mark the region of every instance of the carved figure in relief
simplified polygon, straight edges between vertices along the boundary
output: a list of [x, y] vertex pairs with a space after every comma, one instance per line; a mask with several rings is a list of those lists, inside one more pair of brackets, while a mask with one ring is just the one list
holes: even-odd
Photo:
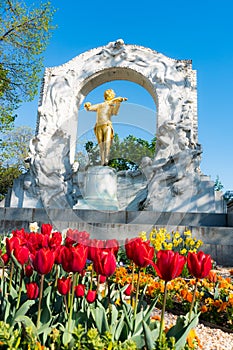
[[121, 102], [128, 100], [124, 97], [115, 97], [115, 92], [111, 89], [105, 90], [104, 97], [105, 101], [101, 103], [92, 105], [92, 104], [88, 102], [84, 104], [84, 108], [88, 111], [92, 111], [97, 112], [96, 121], [95, 125], [94, 130], [98, 143], [100, 151], [101, 161], [101, 165], [108, 165], [109, 159], [110, 149], [114, 133], [112, 125], [111, 118], [113, 115], [117, 115], [120, 107]]

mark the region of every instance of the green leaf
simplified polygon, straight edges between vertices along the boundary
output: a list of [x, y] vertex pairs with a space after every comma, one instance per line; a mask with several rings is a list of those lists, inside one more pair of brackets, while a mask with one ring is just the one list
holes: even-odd
[[51, 329], [50, 325], [51, 321], [47, 322], [47, 323], [42, 325], [37, 331], [38, 336], [39, 334], [43, 334], [43, 342], [45, 345], [48, 336], [51, 332], [52, 327]]
[[125, 304], [122, 304], [122, 308], [124, 313], [126, 324], [127, 324], [130, 331], [133, 332], [133, 321], [134, 323], [133, 317], [132, 312], [133, 311], [129, 312], [128, 313], [129, 309], [127, 311], [127, 308]]
[[122, 330], [124, 326], [124, 316], [122, 313], [121, 317], [116, 324], [114, 329], [112, 329], [112, 333], [115, 341], [119, 341], [122, 331]]
[[134, 326], [133, 330], [133, 334], [135, 334], [135, 336], [138, 332], [140, 334], [142, 332], [142, 328], [141, 326], [143, 319], [143, 310], [142, 310], [136, 314], [134, 321], [133, 328]]
[[153, 299], [144, 312], [144, 321], [148, 323], [148, 320], [150, 320], [150, 318], [152, 311], [154, 308], [158, 300], [158, 297], [157, 297]]
[[142, 322], [144, 335], [145, 341], [146, 346], [147, 350], [152, 350], [154, 348], [155, 344], [154, 340], [153, 339], [152, 332], [148, 325], [143, 321]]
[[107, 331], [109, 331], [109, 327], [106, 315], [105, 309], [100, 307], [96, 307], [96, 308], [91, 310], [91, 313], [93, 318], [95, 322], [95, 324], [100, 334], [102, 334]]
[[142, 335], [135, 335], [131, 337], [130, 340], [135, 342], [137, 346], [137, 349], [143, 349], [143, 348], [145, 345], [145, 341]]
[[22, 315], [20, 315], [15, 318], [14, 319], [13, 324], [18, 323], [22, 323], [27, 327], [31, 328], [33, 333], [36, 334], [37, 332], [36, 326], [34, 324], [28, 316]]
[[178, 350], [182, 350], [186, 342], [186, 339], [191, 329], [196, 327], [198, 323], [199, 318], [199, 314], [195, 315], [192, 319], [190, 323], [188, 320], [189, 314], [186, 314], [188, 315], [178, 317], [177, 320], [176, 325], [171, 328], [168, 332], [167, 334], [167, 338], [172, 337], [176, 339], [175, 345], [175, 349]]
[[219, 287], [219, 282], [218, 282], [215, 287], [214, 292], [214, 300], [218, 299], [219, 297], [219, 290], [218, 285]]
[[43, 299], [44, 303], [42, 304], [41, 321], [42, 324], [49, 323], [47, 322], [51, 321], [52, 313], [50, 306], [50, 302], [52, 290], [52, 287], [50, 286], [46, 288], [44, 292], [44, 297]]
[[21, 305], [21, 306], [17, 311], [15, 315], [14, 319], [18, 317], [18, 316], [22, 316], [25, 315], [32, 305], [35, 304], [35, 300], [27, 300], [26, 302]]
[[72, 334], [66, 330], [65, 330], [62, 337], [62, 342], [64, 346], [68, 345], [70, 342], [72, 338]]

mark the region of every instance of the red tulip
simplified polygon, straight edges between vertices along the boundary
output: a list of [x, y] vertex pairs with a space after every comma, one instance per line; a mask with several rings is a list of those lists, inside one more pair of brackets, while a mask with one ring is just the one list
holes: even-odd
[[63, 295], [67, 295], [69, 291], [71, 286], [71, 282], [70, 278], [65, 278], [63, 275], [63, 277], [57, 280], [57, 286], [59, 293]]
[[30, 253], [28, 248], [24, 246], [18, 246], [14, 248], [14, 255], [18, 262], [22, 265], [23, 265], [28, 262], [29, 257], [29, 253]]
[[119, 249], [119, 242], [115, 239], [108, 239], [110, 240], [106, 240], [105, 244], [105, 248], [107, 249], [111, 249], [116, 257], [117, 254]]
[[26, 245], [29, 249], [31, 253], [35, 254], [36, 250], [42, 248], [41, 242], [42, 240], [43, 235], [37, 233], [31, 232], [28, 236], [27, 242]]
[[21, 230], [17, 230], [13, 231], [12, 232], [13, 237], [12, 238], [14, 237], [18, 239], [20, 244], [21, 245], [25, 245], [27, 242], [27, 234], [24, 230], [23, 227]]
[[51, 270], [54, 264], [54, 260], [55, 258], [54, 254], [50, 249], [46, 248], [41, 248], [36, 252], [35, 257], [33, 262], [34, 268], [39, 274], [43, 275], [48, 274]]
[[96, 251], [95, 260], [93, 261], [93, 265], [94, 269], [97, 274], [102, 275], [108, 277], [114, 274], [114, 273], [116, 269], [116, 258], [112, 250], [106, 249], [99, 249]]
[[100, 275], [99, 276], [99, 283], [101, 284], [106, 282], [106, 276]]
[[160, 278], [167, 282], [177, 277], [181, 274], [186, 261], [186, 258], [178, 253], [171, 250], [161, 250], [156, 253], [157, 260], [155, 264], [151, 260], [151, 264], [155, 269], [157, 273]]
[[1, 257], [4, 263], [4, 265], [7, 265], [8, 261], [9, 263], [9, 259], [10, 259], [8, 254], [6, 253], [5, 253], [1, 255]]
[[88, 245], [89, 243], [89, 238], [90, 234], [85, 231], [78, 231], [77, 229], [71, 230], [73, 229], [68, 229], [66, 235], [68, 238], [72, 240], [76, 243], [82, 243], [84, 245]]
[[61, 264], [62, 262], [62, 253], [63, 249], [67, 248], [66, 247], [62, 245], [57, 247], [56, 248], [54, 251], [55, 259], [55, 263], [57, 264]]
[[76, 242], [73, 238], [67, 237], [66, 237], [65, 241], [65, 245], [66, 247], [70, 247], [74, 245]]
[[138, 238], [134, 238], [129, 240], [128, 237], [125, 242], [125, 248], [126, 254], [128, 259], [131, 260], [133, 259], [134, 249], [133, 247], [136, 240], [140, 239]]
[[14, 236], [10, 238], [6, 238], [6, 250], [8, 255], [11, 256], [11, 252], [17, 247], [20, 245], [20, 239], [17, 237]]
[[139, 267], [144, 268], [149, 265], [150, 261], [153, 259], [154, 255], [154, 247], [150, 246], [150, 241], [142, 241], [141, 239], [139, 240], [135, 240], [132, 244], [133, 251], [133, 255], [132, 259], [135, 264]]
[[61, 245], [62, 241], [62, 236], [60, 232], [53, 232], [50, 237], [48, 243], [48, 244], [51, 249], [55, 249]]
[[130, 296], [133, 290], [132, 284], [129, 284], [127, 288], [125, 289], [124, 293], [126, 296]]
[[33, 271], [34, 271], [32, 266], [30, 265], [26, 265], [25, 268], [25, 274], [27, 277], [31, 277], [33, 273]]
[[204, 278], [209, 275], [209, 273], [212, 267], [211, 256], [208, 254], [204, 254], [204, 252], [200, 251], [197, 253], [193, 253], [189, 252], [188, 254], [187, 261], [187, 266], [190, 273], [190, 274], [196, 278]]
[[89, 240], [88, 249], [88, 260], [94, 261], [95, 259], [96, 252], [98, 248], [104, 248], [104, 241], [95, 239], [91, 239], [93, 240]]
[[86, 264], [88, 247], [85, 246], [81, 244], [76, 245], [78, 246], [65, 247], [62, 249], [61, 256], [61, 261], [63, 269], [67, 272], [77, 272], [81, 273], [84, 268]]
[[97, 294], [96, 291], [90, 290], [88, 290], [86, 297], [87, 302], [89, 303], [93, 303], [96, 299]]
[[75, 288], [75, 293], [76, 297], [83, 297], [85, 293], [85, 285], [83, 284], [78, 284]]
[[52, 225], [47, 223], [48, 224], [42, 224], [41, 229], [41, 233], [45, 235], [50, 235], [50, 232], [51, 234], [53, 228]]
[[37, 298], [39, 293], [39, 289], [38, 285], [34, 282], [33, 282], [26, 284], [26, 287], [28, 299], [33, 300]]

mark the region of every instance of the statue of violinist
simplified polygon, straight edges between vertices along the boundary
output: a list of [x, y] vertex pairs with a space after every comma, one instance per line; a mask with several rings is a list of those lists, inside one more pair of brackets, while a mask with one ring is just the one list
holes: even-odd
[[101, 165], [108, 165], [109, 160], [110, 150], [114, 134], [111, 119], [112, 115], [117, 115], [122, 102], [127, 100], [127, 98], [121, 97], [115, 97], [115, 92], [111, 89], [109, 89], [104, 92], [104, 97], [105, 101], [101, 103], [92, 105], [92, 104], [88, 102], [84, 104], [84, 108], [88, 111], [93, 111], [97, 112], [96, 121], [95, 125], [94, 130], [98, 143], [100, 150], [101, 161]]

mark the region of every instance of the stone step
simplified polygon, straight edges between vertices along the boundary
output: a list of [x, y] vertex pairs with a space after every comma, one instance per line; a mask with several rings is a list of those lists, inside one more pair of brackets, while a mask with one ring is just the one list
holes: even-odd
[[187, 229], [190, 229], [194, 238], [201, 239], [204, 243], [203, 250], [211, 255], [218, 264], [226, 266], [233, 266], [233, 227], [227, 226], [228, 218], [227, 214], [199, 213], [166, 213], [144, 212], [127, 212], [123, 211], [113, 212], [88, 210], [48, 209], [1, 208], [0, 211], [0, 232], [3, 234], [13, 230], [22, 228], [29, 229], [29, 223], [37, 221], [39, 225], [43, 223], [51, 223], [56, 230], [62, 231], [68, 228], [77, 229], [81, 231], [86, 231], [90, 233], [91, 238], [104, 239], [117, 239], [122, 246], [126, 238], [130, 238], [137, 237], [141, 231], [145, 231], [148, 236], [153, 228], [157, 228], [166, 227], [168, 232], [175, 231], [182, 233]]

